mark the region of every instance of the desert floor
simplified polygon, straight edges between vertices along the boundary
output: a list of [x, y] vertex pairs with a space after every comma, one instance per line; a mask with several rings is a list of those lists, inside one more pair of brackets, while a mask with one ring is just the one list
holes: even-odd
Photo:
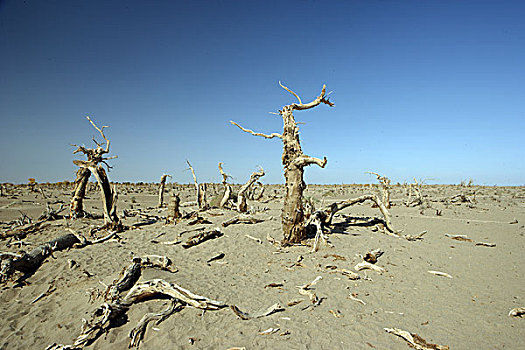
[[[154, 268], [144, 268], [141, 280], [160, 278], [177, 284], [197, 294], [234, 305], [247, 312], [259, 312], [278, 302], [283, 310], [261, 318], [242, 321], [229, 307], [209, 312], [187, 306], [159, 324], [150, 323], [140, 345], [142, 349], [342, 349], [408, 349], [407, 341], [386, 332], [383, 328], [397, 328], [417, 334], [429, 342], [457, 349], [523, 349], [525, 345], [525, 319], [508, 316], [510, 309], [525, 306], [525, 187], [422, 186], [426, 206], [406, 207], [403, 203], [407, 198], [404, 188], [396, 185], [392, 191], [392, 224], [405, 235], [415, 235], [427, 230], [422, 240], [410, 241], [385, 234], [380, 226], [367, 223], [369, 218], [382, 215], [367, 202], [341, 211], [328, 237], [331, 245], [322, 243], [319, 251], [311, 253], [308, 245], [283, 248], [270, 242], [282, 238], [280, 215], [283, 187], [268, 186], [262, 201], [248, 201], [254, 216], [265, 221], [254, 224], [237, 224], [222, 228], [220, 224], [238, 214], [231, 210], [209, 209], [198, 214], [212, 223], [189, 225], [190, 219], [167, 225], [164, 219], [168, 209], [157, 209], [157, 184], [131, 185], [119, 185], [118, 211], [125, 225], [139, 224], [137, 228], [119, 234], [119, 238], [95, 245], [54, 252], [37, 271], [18, 283], [11, 281], [0, 285], [0, 349], [43, 349], [52, 344], [72, 344], [81, 331], [82, 319], [87, 319], [104, 302], [102, 294], [136, 255], [166, 255], [178, 269], [175, 273]], [[3, 236], [15, 227], [22, 211], [36, 222], [48, 202], [55, 210], [61, 203], [68, 207], [71, 187], [37, 185], [44, 192], [33, 192], [26, 186], [8, 186], [0, 198], [0, 228]], [[28, 252], [39, 245], [69, 232], [67, 227], [87, 236], [91, 227], [103, 225], [103, 219], [60, 219], [45, 222], [41, 228], [22, 239], [2, 238], [0, 252]], [[127, 319], [96, 339], [87, 349], [128, 349], [128, 335], [145, 313], [163, 311], [169, 300], [152, 298], [132, 306], [127, 313]], [[368, 193], [379, 193], [378, 188], [361, 185], [309, 186], [305, 194], [319, 207]], [[387, 270], [382, 273], [370, 270], [359, 271], [360, 280], [350, 280], [341, 270], [352, 270], [366, 252], [378, 248], [385, 252], [375, 264]], [[161, 244], [170, 241], [184, 241], [202, 227], [208, 229], [219, 227], [224, 235], [187, 249], [180, 244]], [[178, 185], [184, 212], [196, 210], [194, 187]], [[97, 187], [92, 186], [85, 203], [87, 212], [101, 214], [101, 202]], [[311, 289], [322, 302], [312, 306], [308, 297], [299, 293], [299, 287], [319, 277], [323, 277]], [[476, 203], [447, 203], [446, 198], [468, 191], [476, 191]], [[210, 186], [209, 200], [220, 193], [221, 185]], [[446, 235], [467, 235], [468, 240], [456, 240]], [[428, 270], [448, 273], [452, 278], [432, 274]], [[221, 252], [225, 257], [207, 263]], [[49, 288], [52, 292], [32, 302]], [[123, 217], [123, 209], [136, 216]], [[475, 245], [479, 242], [492, 243], [496, 246]], [[260, 333], [271, 328], [278, 330], [269, 334]], [[98, 231], [97, 238], [108, 234]]]

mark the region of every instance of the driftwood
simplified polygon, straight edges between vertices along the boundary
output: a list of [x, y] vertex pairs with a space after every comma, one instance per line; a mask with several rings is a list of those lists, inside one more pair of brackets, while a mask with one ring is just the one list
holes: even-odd
[[163, 204], [165, 186], [167, 178], [172, 176], [170, 175], [165, 174], [161, 176], [160, 187], [159, 185], [158, 203], [158, 207], [161, 208], [163, 207], [164, 203]]
[[283, 134], [273, 133], [268, 135], [247, 129], [232, 121], [230, 122], [242, 130], [255, 136], [260, 136], [268, 139], [277, 138], [281, 139], [283, 143], [283, 148], [282, 161], [284, 168], [286, 195], [282, 212], [282, 225], [284, 237], [282, 244], [287, 245], [300, 242], [306, 238], [306, 225], [303, 207], [303, 192], [306, 187], [303, 177], [304, 167], [315, 163], [323, 169], [327, 162], [327, 158], [321, 159], [308, 156], [303, 153], [301, 148], [299, 136], [299, 130], [293, 115], [293, 111], [311, 109], [322, 103], [332, 106], [335, 105], [328, 100], [326, 92], [326, 87], [324, 84], [320, 95], [314, 100], [308, 103], [303, 103], [298, 95], [294, 92], [280, 83], [281, 87], [291, 93], [298, 99], [298, 103], [293, 103], [282, 108], [279, 113], [283, 119]]
[[214, 230], [198, 233], [198, 234], [191, 237], [184, 243], [181, 245], [186, 249], [192, 247], [208, 240], [220, 237], [224, 234], [218, 229], [212, 229]]
[[312, 228], [312, 231], [315, 232], [315, 237], [312, 252], [318, 251], [320, 241], [328, 242], [325, 233], [327, 227], [332, 225], [332, 221], [335, 214], [339, 211], [356, 204], [369, 200], [373, 201], [377, 206], [383, 215], [383, 222], [388, 234], [399, 238], [397, 232], [393, 227], [391, 221], [391, 216], [388, 210], [377, 195], [371, 194], [369, 195], [365, 195], [344, 201], [336, 202], [325, 208], [314, 212], [311, 216], [308, 222], [308, 227]]
[[177, 308], [178, 302], [176, 299], [172, 299], [168, 308], [160, 313], [149, 313], [145, 314], [139, 322], [136, 327], [133, 328], [129, 335], [131, 339], [129, 347], [138, 347], [140, 343], [144, 336], [148, 323], [152, 321], [156, 321], [155, 324], [158, 325], [167, 318], [174, 313], [180, 311], [184, 307], [181, 303]]
[[26, 274], [29, 274], [35, 271], [39, 268], [46, 258], [48, 258], [53, 252], [62, 250], [73, 247], [73, 245], [81, 242], [76, 235], [70, 233], [57, 238], [41, 245], [29, 252], [24, 254], [20, 257], [10, 258], [2, 261], [2, 265], [0, 273], [0, 282], [4, 282], [11, 278], [15, 271], [19, 271]]
[[240, 310], [237, 306], [233, 305], [229, 306], [235, 314], [241, 319], [246, 320], [254, 319], [264, 317], [272, 314], [276, 312], [283, 311], [284, 309], [280, 306], [281, 305], [277, 303], [262, 311], [261, 312], [249, 313], [244, 312]]
[[448, 350], [450, 346], [443, 346], [435, 344], [428, 343], [422, 338], [418, 334], [408, 332], [397, 328], [383, 328], [387, 332], [396, 335], [402, 338], [409, 343], [410, 346], [417, 350]]
[[[181, 304], [181, 308], [175, 309], [178, 311], [187, 305], [204, 310], [217, 310], [227, 306], [225, 303], [207, 298], [193, 293], [181, 287], [176, 284], [167, 282], [161, 279], [156, 279], [140, 283], [131, 288], [124, 298], [118, 298], [114, 303], [105, 303], [94, 311], [89, 322], [85, 321], [80, 335], [77, 337], [72, 345], [53, 344], [47, 348], [51, 350], [68, 349], [80, 349], [92, 343], [102, 334], [106, 332], [114, 326], [116, 319], [124, 315], [133, 304], [154, 296], [165, 296]], [[130, 346], [137, 346], [141, 336], [140, 332], [143, 324], [154, 317], [150, 316], [142, 319], [137, 327], [130, 334], [131, 341]], [[167, 309], [159, 318], [165, 318], [176, 310]]]
[[261, 177], [265, 175], [264, 168], [263, 170], [262, 166], [258, 172], [253, 172], [250, 177], [250, 178], [240, 189], [237, 195], [237, 210], [242, 213], [244, 213], [248, 211], [248, 209], [246, 201], [246, 191]]
[[449, 274], [444, 272], [438, 271], [429, 270], [428, 273], [435, 274], [433, 275], [440, 276], [450, 278], [452, 279], [453, 277]]
[[525, 315], [525, 307], [521, 307], [517, 308], [513, 308], [509, 313], [508, 316], [517, 317], [521, 317]]
[[228, 220], [223, 222], [221, 225], [224, 227], [234, 224], [242, 223], [247, 224], [254, 224], [259, 223], [265, 221], [263, 219], [255, 218], [255, 217], [244, 214], [240, 214]]
[[362, 261], [362, 262], [355, 265], [354, 268], [357, 272], [358, 271], [365, 269], [370, 269], [375, 271], [381, 274], [381, 273], [385, 272], [385, 269], [381, 267], [374, 264], [370, 263], [366, 261]]

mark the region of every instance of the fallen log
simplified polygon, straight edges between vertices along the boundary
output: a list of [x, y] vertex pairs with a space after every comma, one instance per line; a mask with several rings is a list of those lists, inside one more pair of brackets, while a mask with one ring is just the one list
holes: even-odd
[[186, 243], [182, 243], [182, 247], [186, 249], [197, 245], [208, 240], [220, 237], [224, 234], [218, 229], [212, 229], [214, 230], [202, 232], [187, 239]]

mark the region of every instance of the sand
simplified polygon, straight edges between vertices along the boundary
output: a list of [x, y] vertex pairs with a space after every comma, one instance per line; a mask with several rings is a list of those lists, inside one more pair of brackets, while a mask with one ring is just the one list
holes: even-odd
[[[250, 205], [265, 222], [254, 224], [237, 224], [222, 228], [223, 236], [184, 250], [181, 244], [167, 245], [151, 242], [159, 235], [157, 241], [185, 240], [194, 233], [184, 231], [201, 227], [214, 228], [237, 214], [233, 211], [213, 209], [200, 213], [213, 224], [189, 226], [187, 219], [175, 225], [167, 225], [161, 220], [120, 234], [121, 239], [76, 249], [56, 252], [21, 287], [8, 283], [1, 286], [0, 309], [3, 320], [0, 326], [0, 349], [44, 349], [52, 343], [71, 344], [80, 333], [82, 318], [89, 318], [93, 311], [104, 302], [102, 298], [93, 298], [115, 279], [122, 269], [130, 265], [132, 257], [150, 254], [164, 255], [170, 258], [178, 269], [176, 273], [150, 268], [143, 269], [141, 280], [160, 278], [177, 284], [198, 294], [236, 306], [247, 312], [258, 312], [278, 302], [285, 310], [250, 321], [240, 319], [228, 308], [209, 312], [187, 307], [157, 325], [149, 324], [140, 349], [227, 349], [237, 347], [251, 349], [408, 349], [407, 342], [387, 332], [383, 328], [398, 328], [417, 334], [429, 342], [448, 346], [452, 349], [519, 349], [524, 347], [525, 319], [507, 316], [511, 309], [525, 306], [525, 187], [475, 187], [477, 203], [471, 208], [464, 203], [447, 205], [437, 200], [457, 194], [466, 189], [459, 186], [423, 186], [424, 194], [433, 208], [407, 207], [401, 204], [407, 198], [400, 186], [393, 189], [392, 224], [406, 235], [427, 231], [422, 240], [410, 241], [389, 236], [372, 226], [358, 224], [343, 224], [341, 216], [328, 239], [333, 247], [323, 244], [318, 252], [311, 253], [308, 246], [280, 248], [271, 244], [266, 236], [282, 239], [280, 219], [281, 198], [265, 203], [249, 201]], [[22, 186], [7, 188], [7, 195], [0, 198], [0, 220], [4, 233], [23, 211], [35, 220], [45, 208], [45, 202], [69, 204], [70, 188], [40, 185], [48, 199]], [[146, 312], [161, 312], [170, 303], [165, 299], [152, 299], [132, 306], [127, 314], [127, 321], [98, 338], [88, 349], [128, 349], [128, 334]], [[166, 209], [157, 209], [157, 187], [146, 185], [119, 185], [119, 214], [132, 207], [153, 216], [166, 217]], [[101, 225], [104, 220], [80, 219], [71, 222], [62, 219], [48, 222], [46, 226], [22, 240], [31, 245], [20, 248], [27, 251], [66, 232], [67, 226], [86, 235], [92, 225]], [[306, 194], [319, 206], [378, 190], [360, 185], [340, 186], [310, 186]], [[367, 270], [357, 272], [362, 279], [351, 280], [336, 270], [353, 268], [362, 259], [358, 256], [378, 247], [385, 252], [376, 263], [387, 271], [383, 273]], [[341, 213], [357, 218], [380, 216], [378, 210], [366, 203], [345, 209]], [[322, 302], [314, 308], [297, 287], [313, 281], [318, 276], [322, 277], [312, 289]], [[101, 214], [99, 194], [95, 188], [88, 192], [86, 207], [89, 212]], [[187, 185], [180, 193], [182, 202], [195, 200], [192, 186]], [[0, 252], [18, 252], [20, 247], [2, 239]], [[145, 220], [138, 217], [125, 217], [122, 222], [127, 225]], [[52, 283], [56, 289], [50, 294], [33, 303]], [[467, 235], [472, 242], [455, 240], [445, 235]], [[496, 247], [476, 246], [476, 242], [496, 243]], [[452, 278], [435, 275], [427, 271], [439, 271], [449, 274]], [[207, 263], [208, 259], [223, 252], [223, 258]], [[282, 192], [282, 188], [274, 186], [265, 193]], [[259, 334], [269, 328], [280, 329], [272, 334]], [[289, 302], [303, 299], [301, 303], [288, 307]], [[187, 212], [195, 207], [182, 207]]]

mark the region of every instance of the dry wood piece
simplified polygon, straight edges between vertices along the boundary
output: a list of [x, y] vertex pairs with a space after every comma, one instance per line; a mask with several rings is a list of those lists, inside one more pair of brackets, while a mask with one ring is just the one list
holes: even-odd
[[520, 308], [515, 308], [511, 310], [510, 311], [508, 315], [508, 316], [517, 317], [521, 317], [525, 315], [525, 307], [518, 307]]
[[220, 237], [224, 234], [217, 228], [212, 230], [199, 233], [189, 238], [188, 239], [182, 246], [187, 249], [208, 240]]
[[478, 246], [495, 247], [496, 245], [496, 243], [480, 242], [476, 242], [475, 245]]
[[248, 211], [248, 209], [246, 201], [246, 191], [261, 177], [265, 175], [264, 169], [261, 166], [258, 172], [253, 172], [250, 177], [250, 178], [240, 189], [237, 195], [237, 210], [242, 213], [244, 213]]
[[244, 320], [248, 320], [258, 318], [264, 317], [272, 314], [276, 312], [277, 312], [285, 310], [279, 305], [281, 304], [276, 303], [265, 310], [260, 312], [251, 313], [247, 313], [240, 310], [237, 306], [233, 305], [229, 306], [235, 314], [240, 318]]
[[391, 180], [388, 178], [384, 176], [379, 175], [378, 173], [368, 171], [367, 173], [375, 175], [381, 186], [382, 201], [387, 209], [391, 208], [390, 195], [390, 191], [391, 185], [390, 187]]
[[173, 273], [178, 271], [178, 270], [175, 266], [174, 267], [172, 262], [169, 258], [165, 256], [155, 255], [145, 255], [140, 258], [140, 264], [145, 267], [156, 267], [166, 271], [172, 272]]
[[342, 274], [347, 277], [351, 280], [357, 280], [361, 278], [358, 274], [350, 270], [346, 269], [342, 268], [344, 269], [337, 269], [333, 271], [336, 272], [337, 272]]
[[228, 220], [223, 222], [221, 225], [224, 227], [226, 227], [233, 224], [243, 223], [248, 224], [254, 224], [262, 222], [264, 222], [264, 220], [259, 218], [256, 218], [252, 216], [244, 214], [240, 214]]
[[376, 249], [366, 253], [363, 259], [367, 262], [374, 264], [376, 263], [378, 258], [384, 254], [384, 252], [380, 249]]
[[355, 198], [344, 201], [332, 203], [329, 207], [322, 210], [326, 216], [323, 223], [325, 225], [331, 225], [335, 213], [348, 207], [369, 200], [375, 202], [378, 207], [383, 215], [385, 228], [389, 231], [391, 235], [397, 236], [397, 232], [393, 227], [391, 221], [391, 216], [388, 210], [382, 202], [377, 195], [369, 194], [371, 195], [365, 195]]
[[145, 314], [139, 322], [137, 326], [133, 328], [129, 335], [131, 339], [129, 347], [138, 347], [140, 343], [144, 336], [145, 331], [148, 323], [152, 321], [156, 321], [155, 324], [158, 325], [168, 317], [175, 312], [179, 311], [184, 307], [180, 304], [178, 310], [176, 307], [178, 303], [176, 299], [172, 299], [168, 308], [162, 312], [158, 313], [149, 313]]
[[215, 255], [206, 261], [207, 264], [210, 265], [210, 263], [214, 261], [219, 260], [225, 257], [225, 254], [221, 252], [222, 253], [219, 253]]
[[121, 292], [128, 290], [137, 282], [141, 275], [141, 259], [137, 257], [132, 259], [132, 264], [121, 272], [121, 277], [113, 282], [106, 290], [106, 295], [105, 299], [108, 300], [109, 299], [113, 301], [117, 299]]
[[[94, 341], [102, 334], [110, 329], [115, 324], [110, 322], [125, 314], [129, 308], [133, 304], [148, 298], [155, 296], [163, 295], [169, 297], [179, 303], [183, 306], [187, 305], [204, 310], [217, 310], [228, 306], [222, 302], [210, 299], [193, 293], [173, 283], [167, 282], [161, 279], [156, 279], [140, 283], [131, 288], [124, 298], [118, 299], [113, 303], [105, 303], [100, 307], [95, 310], [89, 322], [85, 321], [80, 335], [76, 339], [72, 345], [53, 344], [47, 349], [75, 349], [82, 348], [90, 344]], [[141, 324], [148, 320], [143, 319], [136, 328], [136, 332], [132, 332], [130, 336], [134, 345], [137, 340], [137, 336], [140, 331]], [[161, 317], [166, 317], [171, 313], [166, 310]]]
[[429, 273], [439, 276], [450, 278], [452, 279], [453, 277], [449, 274], [444, 272], [436, 271], [429, 270], [428, 273]]
[[159, 185], [158, 203], [158, 207], [161, 208], [163, 207], [164, 203], [163, 204], [164, 193], [166, 181], [168, 177], [171, 177], [171, 175], [165, 174], [164, 173], [161, 177], [160, 186]]
[[410, 344], [410, 346], [417, 350], [449, 350], [449, 346], [443, 346], [426, 342], [425, 340], [418, 335], [414, 333], [410, 333], [406, 331], [396, 328], [383, 328], [387, 332], [396, 335], [402, 338]]
[[362, 300], [356, 297], [357, 295], [357, 293], [352, 293], [347, 297], [350, 299], [360, 303], [363, 305], [367, 305], [365, 304], [367, 303]]
[[[123, 231], [123, 226], [118, 217], [116, 205], [118, 196], [116, 190], [116, 186], [112, 189], [106, 173], [101, 163], [106, 165], [108, 169], [112, 168], [105, 161], [116, 158], [117, 156], [106, 158], [103, 156], [109, 152], [110, 142], [104, 134], [103, 130], [106, 126], [99, 128], [89, 117], [85, 117], [101, 135], [105, 141], [106, 146], [103, 148], [103, 144], [98, 143], [94, 138], [93, 140], [97, 146], [95, 149], [89, 149], [83, 146], [73, 145], [78, 148], [72, 153], [75, 154], [81, 152], [87, 156], [87, 161], [78, 160], [74, 160], [73, 163], [81, 168], [86, 168], [94, 175], [98, 182], [101, 193], [104, 214], [105, 226], [113, 231]], [[80, 196], [85, 193], [85, 187], [83, 191], [81, 186], [85, 186], [84, 182], [88, 172], [84, 172], [81, 174], [77, 172], [78, 186], [77, 184], [72, 201], [72, 208], [78, 212], [78, 206], [79, 198], [75, 199], [75, 196]], [[78, 176], [83, 176], [79, 179]]]
[[370, 263], [366, 261], [363, 261], [363, 262], [356, 264], [354, 267], [355, 270], [358, 271], [365, 269], [370, 269], [375, 271], [381, 274], [381, 273], [385, 272], [385, 269], [381, 267]]
[[276, 333], [281, 329], [279, 328], [269, 328], [269, 329], [259, 332], [259, 335], [267, 335]]
[[273, 133], [268, 135], [247, 129], [232, 121], [230, 122], [242, 130], [255, 136], [260, 136], [269, 139], [276, 137], [281, 139], [283, 143], [283, 148], [282, 163], [284, 167], [284, 171], [286, 191], [286, 195], [282, 212], [282, 224], [284, 237], [283, 242], [284, 245], [298, 243], [306, 238], [306, 225], [303, 204], [303, 192], [306, 187], [303, 177], [304, 167], [315, 163], [323, 169], [327, 162], [326, 158], [320, 159], [304, 155], [301, 148], [299, 136], [299, 129], [293, 115], [293, 111], [310, 109], [315, 107], [322, 103], [332, 106], [335, 105], [328, 100], [326, 93], [326, 87], [324, 84], [320, 95], [316, 99], [311, 102], [303, 104], [301, 100], [297, 94], [280, 83], [280, 85], [286, 90], [291, 93], [298, 99], [298, 103], [294, 103], [283, 107], [279, 112], [283, 119], [283, 134]]
[[297, 286], [298, 289], [299, 287], [299, 292], [300, 294], [308, 296], [312, 304], [317, 305], [319, 304], [321, 300], [320, 300], [314, 292], [312, 292], [311, 287], [318, 283], [322, 278], [322, 276], [317, 276], [313, 281], [302, 286]]
[[30, 274], [38, 269], [45, 259], [50, 256], [55, 251], [60, 251], [74, 246], [74, 244], [80, 243], [79, 239], [73, 234], [67, 234], [45, 243], [32, 250], [31, 252], [23, 254], [20, 258], [9, 258], [2, 261], [2, 265], [0, 273], [0, 282], [4, 282], [11, 278], [11, 277], [16, 270], [26, 274]]
[[422, 240], [424, 235], [428, 232], [427, 231], [423, 231], [416, 235], [405, 235], [403, 236], [406, 240], [411, 241], [413, 241]]
[[456, 235], [446, 234], [444, 235], [452, 239], [459, 241], [473, 242], [473, 240], [466, 237], [468, 236], [464, 235]]

